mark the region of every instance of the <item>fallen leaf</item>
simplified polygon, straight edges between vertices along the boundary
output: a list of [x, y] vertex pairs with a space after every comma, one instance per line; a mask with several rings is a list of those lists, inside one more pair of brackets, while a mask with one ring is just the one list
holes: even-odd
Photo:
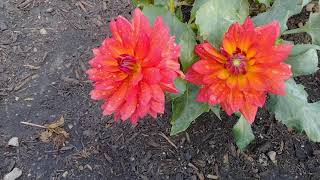
[[61, 118], [58, 120], [46, 126], [47, 127], [50, 129], [54, 129], [63, 125], [64, 125], [64, 118], [62, 115]]
[[52, 132], [52, 131], [47, 130], [40, 133], [40, 140], [43, 142], [49, 142], [52, 135], [53, 135]]

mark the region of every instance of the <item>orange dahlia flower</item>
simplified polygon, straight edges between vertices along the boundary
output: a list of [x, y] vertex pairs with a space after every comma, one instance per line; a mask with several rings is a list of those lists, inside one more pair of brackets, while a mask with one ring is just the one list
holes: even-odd
[[293, 45], [285, 44], [276, 45], [276, 41], [280, 33], [280, 27], [279, 23], [275, 21], [263, 26], [255, 28], [252, 20], [248, 17], [243, 25], [236, 23], [232, 24], [224, 36], [222, 46], [219, 51], [207, 42], [196, 46], [195, 51], [200, 57], [199, 61], [192, 65], [186, 75], [186, 79], [193, 83], [202, 86], [196, 99], [201, 102], [207, 102], [212, 105], [220, 103], [222, 107], [229, 115], [240, 110], [250, 124], [254, 121], [258, 107], [262, 107], [265, 103], [266, 99], [266, 95], [268, 92], [280, 95], [285, 95], [285, 82], [292, 74], [290, 65], [284, 63], [291, 51]]
[[110, 23], [110, 28], [113, 36], [104, 40], [102, 46], [93, 50], [95, 56], [89, 63], [92, 68], [87, 71], [90, 80], [94, 81], [94, 88], [91, 92], [91, 98], [95, 100], [104, 100], [105, 102], [102, 106], [104, 116], [113, 114], [116, 121], [119, 119], [125, 120], [129, 119], [134, 125], [141, 118], [149, 114], [156, 119], [158, 113], [164, 113], [165, 96], [164, 92], [178, 93], [178, 91], [174, 84], [174, 79], [180, 74], [182, 74], [178, 60], [180, 53], [180, 47], [175, 42], [175, 37], [170, 35], [170, 30], [164, 23], [162, 17], [157, 17], [153, 26], [151, 26], [147, 17], [137, 8], [134, 12], [132, 23], [120, 16]]

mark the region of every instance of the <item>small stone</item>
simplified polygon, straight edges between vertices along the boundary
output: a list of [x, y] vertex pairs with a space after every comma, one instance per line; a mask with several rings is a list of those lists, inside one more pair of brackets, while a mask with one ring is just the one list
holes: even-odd
[[306, 7], [306, 11], [311, 12], [313, 11], [313, 7], [316, 5], [313, 3], [309, 3]]
[[67, 178], [68, 174], [68, 171], [65, 171], [62, 175], [63, 178]]
[[48, 34], [46, 30], [47, 29], [42, 28], [41, 30], [40, 28], [40, 34], [45, 35], [47, 35]]
[[93, 168], [88, 164], [86, 164], [85, 167], [86, 168], [90, 170], [91, 171], [93, 171]]
[[10, 173], [6, 174], [3, 178], [3, 180], [14, 180], [18, 178], [22, 175], [22, 170], [18, 168], [14, 168]]
[[7, 25], [3, 22], [0, 22], [0, 31], [3, 31], [8, 29]]
[[260, 154], [258, 161], [262, 166], [268, 166], [268, 159], [266, 155], [264, 154]]
[[84, 170], [84, 168], [81, 164], [78, 168], [80, 171]]
[[219, 176], [208, 174], [207, 177], [208, 179], [212, 179], [215, 180], [219, 179]]
[[8, 142], [9, 147], [10, 146], [17, 147], [19, 146], [19, 141], [18, 137], [12, 137]]
[[268, 155], [271, 161], [276, 165], [277, 163], [276, 156], [276, 152], [275, 151], [271, 151], [267, 153], [269, 154]]
[[48, 10], [47, 8], [45, 12], [47, 13], [51, 13], [55, 10], [52, 8], [48, 8]]
[[298, 25], [299, 29], [300, 28], [304, 26], [302, 22], [299, 22]]
[[73, 127], [73, 125], [72, 124], [68, 124], [68, 128], [71, 130]]

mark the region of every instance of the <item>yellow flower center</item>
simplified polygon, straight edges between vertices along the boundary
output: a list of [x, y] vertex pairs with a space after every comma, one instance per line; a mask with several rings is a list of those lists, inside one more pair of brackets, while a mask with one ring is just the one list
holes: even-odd
[[234, 66], [239, 67], [241, 64], [241, 60], [239, 59], [233, 59], [233, 62], [232, 62]]

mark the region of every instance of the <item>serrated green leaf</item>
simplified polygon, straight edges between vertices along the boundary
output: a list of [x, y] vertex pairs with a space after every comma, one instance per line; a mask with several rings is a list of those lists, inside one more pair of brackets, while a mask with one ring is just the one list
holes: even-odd
[[294, 46], [291, 54], [287, 60], [286, 59], [286, 63], [290, 64], [292, 67], [292, 71], [294, 76], [306, 75], [315, 73], [319, 68], [318, 67], [318, 57], [316, 49], [316, 46], [314, 46], [299, 44], [301, 45], [296, 45]]
[[209, 109], [208, 105], [203, 103], [196, 102], [196, 96], [198, 92], [199, 88], [197, 86], [190, 84], [188, 84], [188, 88], [184, 95], [173, 100], [172, 105], [172, 118], [171, 122], [172, 126], [170, 135], [175, 135], [186, 130], [194, 120], [204, 112], [207, 112]]
[[170, 93], [168, 94], [170, 99], [171, 100], [177, 98], [181, 96], [185, 93], [186, 89], [187, 81], [182, 79], [179, 77], [175, 79], [174, 83], [177, 88], [178, 88], [179, 92], [180, 93], [174, 94], [175, 93]]
[[207, 39], [215, 46], [219, 48], [224, 34], [227, 30], [230, 25], [235, 22], [239, 22], [241, 23], [245, 20], [249, 13], [249, 5], [247, 0], [209, 0], [204, 4], [202, 5], [196, 13], [196, 19], [195, 23], [199, 26], [200, 35], [205, 39]]
[[300, 131], [305, 131], [310, 140], [317, 142], [320, 142], [320, 119], [319, 121], [320, 113], [320, 101], [315, 103], [308, 103], [307, 98], [308, 94], [307, 93], [302, 85], [298, 85], [292, 78], [286, 82], [286, 96], [281, 96], [271, 95], [270, 101], [271, 102], [269, 107], [270, 111], [274, 112], [276, 118], [287, 126], [296, 129]]
[[195, 0], [195, 1], [191, 10], [190, 18], [189, 23], [190, 23], [195, 20], [196, 14], [196, 13], [202, 5], [208, 1], [209, 0]]
[[238, 121], [234, 126], [232, 130], [234, 136], [236, 141], [236, 146], [237, 144], [238, 148], [243, 149], [248, 145], [249, 145], [251, 141], [253, 141], [255, 137], [254, 136], [251, 126], [244, 117], [242, 114]]
[[306, 31], [312, 38], [312, 43], [318, 45], [320, 45], [320, 13], [312, 13], [314, 14], [310, 14], [309, 20], [306, 24]]
[[275, 0], [275, 1], [270, 9], [266, 12], [260, 14], [253, 18], [254, 21], [257, 26], [263, 25], [271, 22], [274, 20], [280, 21], [279, 22], [281, 26], [281, 32], [282, 32], [288, 29], [287, 28], [286, 24], [289, 17], [295, 14], [296, 14], [300, 13], [304, 5], [305, 5], [312, 0]]
[[221, 109], [220, 105], [211, 105], [209, 106], [211, 111], [221, 120], [221, 118], [220, 113]]
[[181, 45], [181, 50], [180, 61], [184, 70], [186, 70], [195, 60], [194, 50], [194, 46], [196, 45], [195, 35], [191, 28], [186, 24], [181, 22], [177, 17], [166, 9], [162, 7], [152, 6], [145, 6], [143, 10], [144, 14], [153, 22], [157, 16], [162, 16], [164, 20], [164, 21], [170, 28], [170, 33], [176, 37], [177, 43]]

